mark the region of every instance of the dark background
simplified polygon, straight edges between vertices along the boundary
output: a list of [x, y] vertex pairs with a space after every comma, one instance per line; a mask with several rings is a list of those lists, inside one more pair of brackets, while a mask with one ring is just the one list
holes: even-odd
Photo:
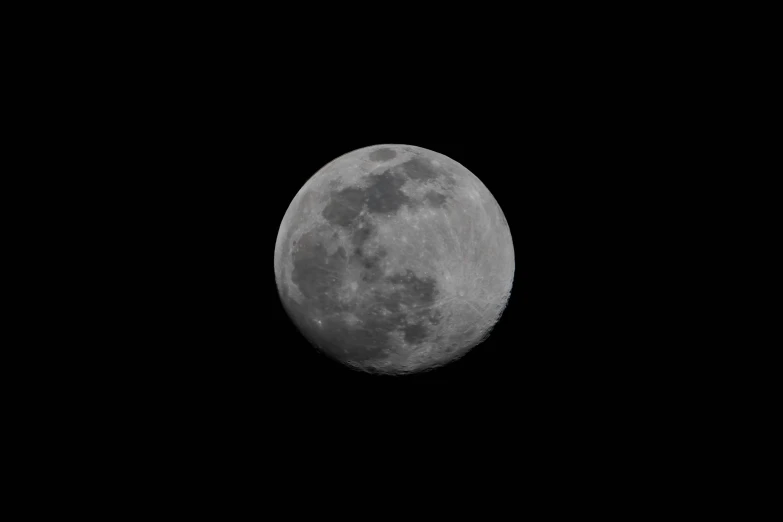
[[[170, 318], [178, 322], [169, 346], [160, 352], [164, 378], [174, 387], [183, 386], [220, 409], [267, 407], [286, 417], [304, 411], [317, 416], [343, 412], [353, 421], [362, 422], [350, 412], [384, 416], [390, 409], [410, 415], [452, 415], [475, 407], [476, 414], [498, 411], [505, 415], [531, 408], [552, 413], [551, 405], [579, 408], [581, 401], [605, 406], [607, 401], [627, 401], [629, 388], [647, 374], [642, 351], [650, 331], [635, 329], [636, 313], [628, 298], [634, 287], [635, 229], [621, 209], [634, 205], [626, 161], [632, 144], [619, 128], [606, 123], [607, 113], [592, 114], [550, 94], [527, 95], [527, 104], [503, 91], [500, 105], [492, 102], [498, 92], [479, 91], [466, 99], [411, 96], [392, 98], [372, 93], [347, 96], [335, 91], [321, 91], [323, 97], [312, 101], [299, 91], [250, 106], [228, 104], [227, 115], [207, 115], [185, 133], [193, 142], [174, 140], [191, 169], [178, 168], [163, 193], [177, 201], [172, 228], [161, 236], [163, 248], [173, 251], [176, 262], [169, 268], [176, 307]], [[459, 360], [433, 371], [397, 377], [363, 374], [338, 364], [312, 348], [289, 320], [278, 297], [273, 270], [273, 252], [279, 225], [292, 198], [309, 177], [331, 160], [357, 148], [380, 143], [406, 143], [428, 148], [454, 158], [478, 176], [494, 195], [508, 220], [514, 242], [516, 264], [514, 284], [507, 308], [488, 339]]]
[[[68, 35], [44, 45], [39, 60], [25, 60], [45, 77], [30, 83], [42, 119], [29, 121], [61, 146], [34, 152], [55, 162], [53, 180], [33, 180], [65, 196], [65, 216], [79, 215], [79, 225], [61, 224], [65, 244], [47, 259], [80, 265], [57, 279], [73, 285], [55, 305], [81, 315], [59, 330], [44, 319], [34, 330], [54, 330], [53, 391], [45, 399], [62, 413], [43, 433], [65, 441], [64, 453], [80, 458], [66, 436], [91, 449], [112, 472], [139, 467], [143, 484], [158, 478], [163, 496], [185, 475], [264, 495], [262, 507], [281, 490], [294, 493], [297, 506], [309, 503], [300, 486], [339, 485], [341, 506], [366, 484], [379, 490], [365, 470], [343, 478], [347, 456], [395, 480], [397, 490], [425, 496], [431, 486], [446, 485], [450, 502], [457, 506], [487, 479], [494, 498], [516, 498], [541, 484], [562, 499], [560, 483], [573, 480], [577, 490], [595, 483], [611, 454], [618, 465], [608, 471], [632, 489], [638, 485], [624, 478], [661, 466], [667, 485], [682, 469], [670, 446], [694, 453], [709, 438], [686, 432], [714, 393], [698, 381], [708, 370], [688, 348], [705, 342], [680, 330], [699, 308], [690, 281], [702, 268], [683, 259], [710, 223], [707, 215], [682, 230], [676, 211], [706, 197], [683, 182], [703, 161], [695, 147], [703, 123], [721, 122], [723, 101], [708, 96], [724, 79], [724, 62], [736, 46], [720, 49], [693, 28], [729, 30], [727, 24], [670, 15], [682, 28], [659, 23], [647, 13], [616, 20], [614, 10], [588, 16], [560, 6], [550, 18], [490, 10], [482, 17], [471, 5], [463, 23], [400, 12], [391, 21], [330, 22], [311, 13], [216, 16], [212, 8], [138, 13], [138, 24], [128, 12], [95, 24], [92, 12], [82, 17], [90, 31], [53, 19]], [[379, 143], [410, 143], [443, 153], [469, 168], [493, 193], [508, 219], [515, 246], [516, 274], [509, 305], [488, 339], [457, 362], [431, 372], [401, 377], [367, 375], [347, 369], [319, 354], [295, 329], [281, 306], [274, 280], [273, 251], [279, 224], [297, 189], [324, 164], [351, 150]], [[711, 63], [720, 74], [694, 82]], [[603, 495], [617, 496], [615, 486], [598, 485]], [[84, 310], [74, 305], [78, 297], [91, 302]], [[679, 45], [677, 32], [694, 45]], [[33, 358], [51, 360], [36, 348]]]
[[[261, 46], [264, 52], [215, 52], [208, 46], [182, 54], [155, 51], [138, 76], [123, 68], [107, 83], [113, 105], [97, 118], [126, 124], [122, 136], [106, 135], [112, 159], [127, 175], [119, 192], [131, 205], [125, 218], [132, 245], [121, 253], [133, 268], [123, 273], [135, 304], [125, 330], [129, 345], [105, 379], [130, 375], [129, 399], [141, 399], [164, 419], [203, 419], [256, 433], [261, 425], [308, 427], [303, 432], [338, 430], [340, 434], [393, 424], [406, 432], [434, 422], [473, 432], [486, 422], [514, 425], [529, 416], [540, 422], [596, 423], [602, 418], [624, 419], [667, 389], [657, 369], [677, 367], [655, 323], [673, 319], [650, 296], [660, 282], [659, 269], [675, 261], [661, 257], [653, 227], [666, 209], [656, 208], [655, 196], [672, 171], [659, 152], [683, 146], [672, 133], [660, 131], [668, 116], [667, 88], [630, 56], [583, 51], [579, 45], [538, 42], [525, 56], [451, 52], [451, 60], [411, 55], [388, 73], [354, 47], [346, 53], [295, 55]], [[447, 155], [471, 170], [493, 193], [509, 222], [517, 261], [509, 304], [488, 339], [459, 360], [433, 371], [399, 377], [362, 374], [338, 364], [311, 347], [288, 319], [276, 291], [272, 257], [279, 225], [294, 195], [309, 177], [334, 158], [358, 148], [381, 143], [413, 144]]]
[[[648, 267], [655, 250], [640, 241], [646, 225], [634, 216], [640, 202], [638, 180], [629, 182], [629, 169], [644, 177], [645, 167], [630, 169], [629, 157], [638, 153], [633, 139], [604, 112], [598, 117], [548, 95], [528, 95], [525, 105], [506, 92], [498, 105], [486, 90], [466, 100], [410, 97], [394, 103], [382, 96], [338, 96], [304, 103], [299, 92], [246, 105], [250, 92], [223, 114], [205, 116], [165, 145], [167, 155], [185, 159], [155, 173], [155, 199], [159, 199], [145, 244], [145, 268], [154, 278], [145, 284], [144, 309], [137, 311], [139, 339], [128, 351], [135, 370], [126, 393], [140, 413], [186, 438], [198, 433], [227, 447], [256, 448], [255, 459], [282, 449], [313, 458], [338, 458], [342, 451], [399, 452], [421, 451], [428, 458], [469, 446], [472, 457], [493, 451], [493, 441], [505, 440], [503, 452], [528, 451], [517, 439], [550, 445], [590, 444], [591, 429], [602, 433], [644, 429], [670, 385], [676, 355], [655, 329], [654, 317], [667, 314], [653, 306], [653, 324], [645, 294], [656, 276]], [[275, 284], [273, 253], [279, 225], [292, 199], [308, 178], [333, 159], [357, 148], [380, 143], [409, 143], [445, 154], [474, 172], [495, 196], [509, 222], [517, 266], [508, 306], [487, 340], [460, 359], [434, 371], [404, 376], [371, 375], [352, 370], [324, 356], [308, 343], [285, 314]]]

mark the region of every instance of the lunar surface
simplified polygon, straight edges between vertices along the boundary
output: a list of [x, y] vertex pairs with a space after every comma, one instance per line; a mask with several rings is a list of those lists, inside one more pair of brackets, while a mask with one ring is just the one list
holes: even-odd
[[328, 164], [307, 181], [293, 199], [281, 223], [275, 247], [274, 266], [278, 290], [285, 309], [305, 337], [327, 355], [357, 369], [389, 373], [414, 372], [439, 366], [460, 357], [487, 337], [506, 305], [514, 277], [514, 252], [508, 224], [496, 200], [479, 179], [456, 161], [433, 151], [409, 145], [378, 145], [349, 152]]

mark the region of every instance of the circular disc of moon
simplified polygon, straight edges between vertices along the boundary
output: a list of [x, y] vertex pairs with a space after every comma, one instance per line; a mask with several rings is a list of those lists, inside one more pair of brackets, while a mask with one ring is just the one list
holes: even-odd
[[355, 368], [390, 373], [413, 372], [442, 365], [461, 356], [483, 340], [501, 316], [511, 290], [515, 267], [512, 240], [508, 224], [495, 198], [475, 175], [447, 156], [419, 147], [404, 145], [376, 145], [351, 152], [331, 161], [307, 181], [291, 202], [279, 228], [274, 257], [276, 283], [284, 308], [303, 335], [327, 355]]

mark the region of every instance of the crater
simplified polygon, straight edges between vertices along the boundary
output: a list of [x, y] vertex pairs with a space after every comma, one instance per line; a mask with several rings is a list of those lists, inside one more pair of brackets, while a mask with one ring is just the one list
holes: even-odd
[[380, 162], [384, 162], [393, 159], [397, 156], [396, 152], [390, 149], [386, 148], [381, 148], [374, 151], [369, 154], [369, 159], [373, 161]]
[[322, 212], [322, 216], [329, 222], [341, 226], [348, 226], [357, 218], [363, 208], [365, 196], [364, 190], [357, 187], [348, 187], [337, 192], [332, 192], [329, 202]]
[[378, 255], [370, 256], [363, 255], [359, 249], [356, 252], [358, 262], [362, 268], [361, 276], [361, 280], [366, 283], [374, 283], [380, 281], [383, 275], [383, 270], [380, 264], [381, 260], [386, 257], [386, 253], [382, 251]]
[[433, 180], [440, 176], [440, 172], [429, 162], [417, 157], [415, 157], [399, 165], [399, 169], [412, 180], [423, 181]]
[[346, 227], [353, 225], [365, 207], [370, 213], [390, 215], [396, 213], [403, 205], [411, 203], [410, 199], [401, 189], [406, 181], [403, 175], [387, 170], [368, 177], [368, 184], [365, 188], [353, 186], [331, 192], [328, 202], [322, 212], [323, 218], [331, 224]]
[[427, 338], [428, 333], [428, 329], [424, 325], [420, 323], [409, 325], [404, 328], [404, 338], [407, 343], [417, 343], [422, 341]]
[[431, 190], [426, 193], [425, 197], [431, 206], [440, 208], [444, 206], [449, 198], [442, 194]]
[[396, 302], [404, 304], [412, 308], [416, 308], [424, 306], [430, 306], [434, 304], [437, 293], [437, 281], [431, 277], [419, 277], [411, 270], [407, 270], [405, 274], [393, 274], [384, 278], [387, 282], [391, 283], [397, 287], [390, 295]]
[[387, 170], [379, 174], [371, 176], [371, 183], [366, 190], [366, 201], [367, 207], [370, 212], [382, 214], [391, 214], [397, 212], [402, 205], [409, 202], [409, 198], [401, 191], [401, 187], [405, 184], [405, 180], [400, 176]]
[[329, 296], [339, 286], [346, 264], [346, 254], [344, 249], [336, 248], [326, 242], [321, 231], [313, 230], [301, 236], [299, 243], [292, 254], [293, 268], [291, 275], [291, 280], [298, 288], [302, 295], [320, 307], [328, 307], [331, 303]]
[[[391, 285], [374, 285], [370, 288], [366, 288], [360, 298], [346, 305], [327, 305], [316, 298], [310, 300], [307, 308], [309, 316], [315, 315], [322, 318], [322, 322], [309, 330], [310, 338], [331, 356], [343, 361], [362, 362], [380, 361], [392, 355], [397, 348], [397, 338], [401, 335], [407, 344], [416, 345], [434, 335], [433, 326], [440, 323], [441, 317], [433, 308], [436, 295], [435, 281], [409, 270], [405, 273], [384, 277], [382, 281]], [[312, 296], [312, 291], [330, 291], [316, 282], [315, 287], [307, 287], [308, 294]], [[297, 280], [301, 283], [305, 280], [300, 276]]]
[[359, 247], [363, 246], [369, 239], [372, 235], [375, 229], [375, 227], [369, 222], [362, 220], [356, 225], [351, 234], [351, 242], [354, 246]]

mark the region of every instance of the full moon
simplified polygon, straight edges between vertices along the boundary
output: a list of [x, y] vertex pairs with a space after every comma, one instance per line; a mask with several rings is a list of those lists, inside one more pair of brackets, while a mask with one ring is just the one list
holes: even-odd
[[279, 228], [274, 257], [276, 283], [284, 308], [304, 337], [330, 357], [356, 369], [386, 373], [415, 372], [440, 366], [462, 356], [486, 338], [504, 310], [512, 287], [515, 265], [510, 228], [495, 198], [476, 176], [453, 159], [428, 149], [406, 145], [377, 145], [349, 152], [328, 163], [305, 183], [291, 202]]

